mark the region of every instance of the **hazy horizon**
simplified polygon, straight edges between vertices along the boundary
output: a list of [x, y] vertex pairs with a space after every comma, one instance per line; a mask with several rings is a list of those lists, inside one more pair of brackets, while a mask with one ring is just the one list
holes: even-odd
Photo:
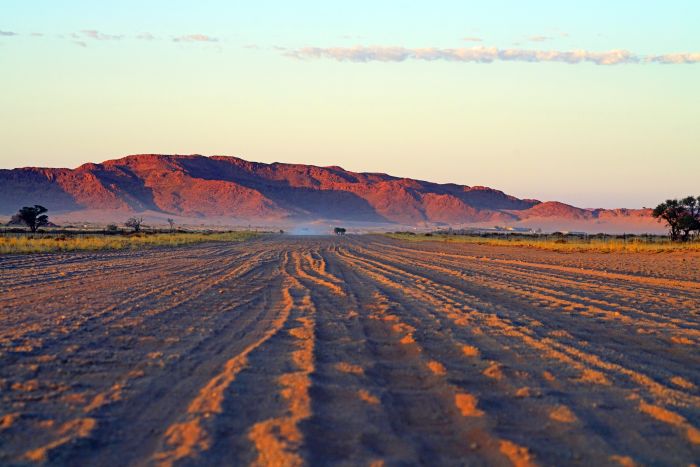
[[667, 198], [697, 194], [700, 105], [700, 32], [696, 27], [700, 4], [681, 0], [656, 6], [596, 1], [577, 7], [552, 2], [433, 2], [429, 5], [359, 2], [349, 5], [319, 5], [314, 2], [265, 2], [254, 5], [232, 5], [218, 0], [195, 5], [155, 1], [145, 5], [131, 1], [109, 5], [80, 1], [5, 2], [0, 9], [0, 60], [4, 62], [2, 105], [0, 168], [34, 166], [70, 168], [139, 153], [231, 155], [252, 161], [338, 166], [357, 172], [378, 172], [441, 183], [488, 186], [521, 198], [559, 201], [585, 208], [650, 207]]

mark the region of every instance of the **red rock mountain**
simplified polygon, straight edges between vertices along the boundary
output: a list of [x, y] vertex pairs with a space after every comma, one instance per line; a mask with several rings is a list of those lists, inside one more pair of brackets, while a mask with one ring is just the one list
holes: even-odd
[[114, 210], [122, 212], [152, 212], [189, 218], [217, 218], [276, 221], [308, 221], [322, 219], [394, 223], [412, 225], [428, 223], [463, 224], [468, 223], [515, 224], [534, 219], [562, 219], [592, 223], [604, 219], [639, 219], [648, 217], [648, 212], [629, 210], [585, 210], [559, 203], [516, 198], [487, 187], [440, 184], [375, 173], [353, 173], [338, 167], [323, 167], [295, 164], [249, 162], [236, 157], [188, 155], [148, 155], [131, 156], [98, 164], [89, 163], [73, 169], [25, 168], [0, 171], [0, 214], [10, 215], [23, 205], [42, 204], [54, 213], [94, 210]]

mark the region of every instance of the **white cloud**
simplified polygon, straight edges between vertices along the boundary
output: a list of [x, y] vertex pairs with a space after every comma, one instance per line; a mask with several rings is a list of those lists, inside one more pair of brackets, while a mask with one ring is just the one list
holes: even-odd
[[119, 40], [123, 38], [123, 35], [114, 35], [101, 33], [96, 30], [82, 30], [81, 32], [83, 36], [95, 40]]
[[516, 48], [508, 48], [504, 49], [482, 46], [467, 48], [417, 48], [370, 46], [356, 46], [352, 47], [333, 47], [329, 48], [307, 47], [285, 51], [284, 55], [298, 59], [330, 59], [351, 62], [400, 62], [408, 60], [465, 62], [480, 63], [489, 63], [498, 61], [537, 62], [556, 62], [572, 64], [589, 63], [600, 65], [635, 64], [640, 63], [687, 64], [700, 62], [700, 53], [674, 53], [662, 55], [644, 56], [625, 50], [594, 51], [582, 50], [559, 51], [555, 50], [535, 50]]
[[481, 38], [472, 36], [473, 37], [465, 37], [461, 40], [468, 42], [482, 42], [482, 40]]
[[534, 36], [532, 36], [528, 37], [528, 40], [534, 42], [543, 42], [551, 40], [552, 38], [548, 36], [536, 35]]
[[218, 38], [202, 34], [193, 34], [187, 35], [180, 36], [173, 38], [173, 42], [218, 42]]
[[663, 55], [650, 56], [646, 58], [647, 61], [652, 62], [664, 64], [691, 64], [700, 62], [700, 53], [672, 53]]
[[563, 51], [555, 51], [516, 49], [501, 49], [494, 47], [450, 48], [414, 48], [371, 46], [357, 46], [353, 47], [338, 47], [330, 48], [308, 47], [287, 51], [285, 55], [300, 59], [334, 59], [339, 61], [362, 62], [378, 61], [385, 62], [399, 62], [407, 60], [413, 60], [434, 61], [438, 60], [458, 62], [489, 63], [497, 61], [542, 62], [560, 62], [573, 64], [577, 63], [588, 62], [600, 65], [610, 65], [628, 63], [636, 63], [640, 61], [640, 57], [626, 50], [614, 50], [602, 52], [596, 52], [583, 50]]

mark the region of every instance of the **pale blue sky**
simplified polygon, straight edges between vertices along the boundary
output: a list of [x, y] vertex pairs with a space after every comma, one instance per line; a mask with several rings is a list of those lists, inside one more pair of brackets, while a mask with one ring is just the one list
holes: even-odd
[[660, 2], [460, 1], [403, 2], [161, 1], [4, 1], [0, 5], [0, 168], [34, 165], [71, 167], [134, 153], [189, 153], [238, 155], [250, 160], [339, 165], [355, 171], [380, 171], [402, 176], [499, 188], [517, 196], [559, 200], [586, 207], [640, 207], [670, 196], [700, 194], [700, 62], [700, 54], [700, 3], [693, 1]]

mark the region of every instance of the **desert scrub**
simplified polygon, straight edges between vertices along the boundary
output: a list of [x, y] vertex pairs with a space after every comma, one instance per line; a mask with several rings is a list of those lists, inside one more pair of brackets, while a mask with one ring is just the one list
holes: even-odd
[[37, 234], [33, 235], [6, 235], [0, 236], [0, 254], [42, 253], [74, 251], [109, 250], [113, 249], [136, 248], [151, 246], [176, 246], [194, 243], [207, 242], [233, 242], [247, 240], [259, 234], [252, 232], [243, 231], [239, 232], [199, 233], [167, 233], [120, 235], [76, 235], [62, 236]]
[[464, 243], [497, 246], [516, 246], [563, 252], [631, 253], [696, 252], [700, 252], [700, 241], [694, 241], [681, 243], [663, 239], [648, 240], [644, 238], [635, 237], [624, 240], [620, 238], [591, 238], [587, 239], [578, 237], [530, 237], [518, 236], [499, 238], [463, 235], [443, 235], [433, 234], [428, 236], [419, 234], [391, 233], [385, 235], [391, 238], [410, 241], [433, 241], [453, 243]]

